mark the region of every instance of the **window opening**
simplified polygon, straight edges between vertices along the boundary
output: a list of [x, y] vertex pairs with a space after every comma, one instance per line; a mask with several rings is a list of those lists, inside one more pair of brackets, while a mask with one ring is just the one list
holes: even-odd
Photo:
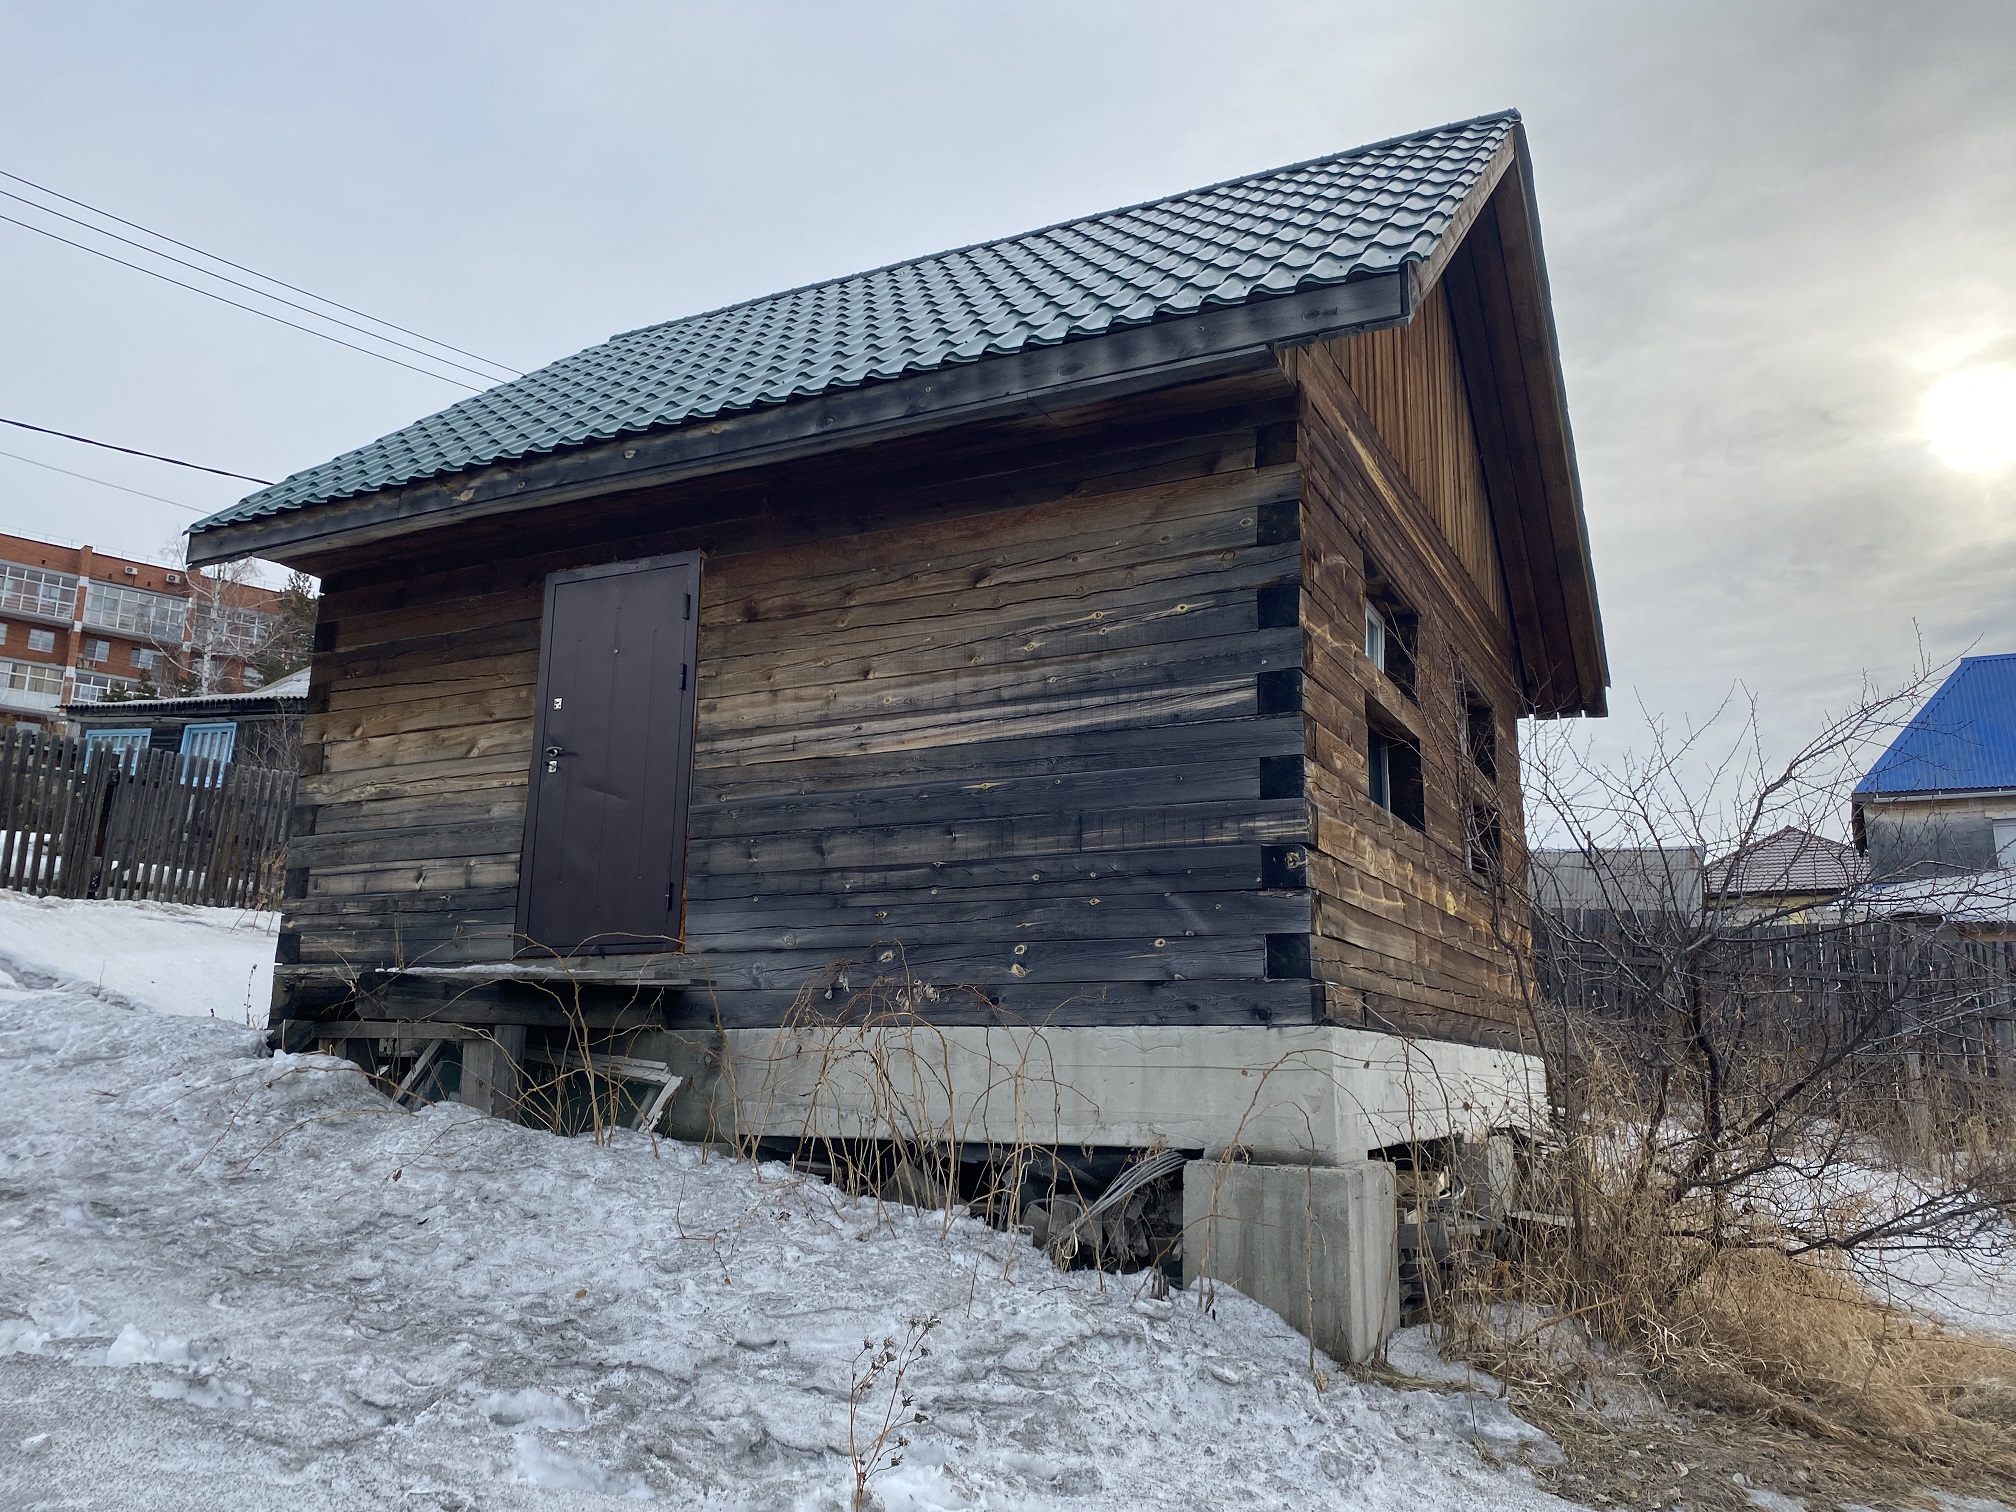
[[1411, 739], [1385, 728], [1368, 711], [1368, 792], [1374, 804], [1416, 829], [1425, 829], [1425, 812], [1420, 749]]
[[216, 761], [230, 761], [235, 743], [236, 724], [232, 722], [192, 723], [183, 727], [180, 752], [183, 756]]
[[149, 748], [149, 731], [144, 728], [131, 729], [113, 729], [89, 731], [85, 735], [85, 762], [87, 769], [101, 750], [118, 761], [129, 771], [136, 768], [138, 757]]
[[1499, 816], [1495, 811], [1481, 805], [1473, 805], [1466, 808], [1464, 835], [1465, 862], [1474, 875], [1487, 882], [1495, 882], [1500, 874], [1502, 862], [1502, 834]]
[[53, 652], [55, 647], [55, 634], [53, 630], [42, 628], [31, 628], [28, 633], [28, 647], [31, 651], [44, 652]]
[[1998, 820], [1993, 823], [1993, 838], [1995, 854], [1995, 865], [2000, 868], [2016, 868], [2016, 820]]
[[1379, 567], [1368, 558], [1366, 563], [1365, 652], [1368, 659], [1411, 700], [1416, 700], [1416, 637], [1419, 618], [1393, 588]]
[[1488, 702], [1466, 689], [1463, 694], [1463, 720], [1461, 732], [1463, 754], [1484, 777], [1495, 781], [1497, 776], [1497, 731], [1494, 711]]

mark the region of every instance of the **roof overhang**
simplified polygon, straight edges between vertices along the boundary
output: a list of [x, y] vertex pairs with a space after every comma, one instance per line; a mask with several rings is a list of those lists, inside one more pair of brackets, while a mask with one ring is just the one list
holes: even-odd
[[1858, 805], [1881, 806], [1890, 804], [1938, 801], [1942, 802], [2016, 800], [2016, 788], [1999, 787], [1993, 788], [1928, 789], [1915, 791], [1877, 792], [1857, 791], [1851, 795], [1851, 801]]
[[1439, 278], [1445, 287], [1465, 377], [1529, 710], [1540, 717], [1606, 714], [1610, 678], [1579, 476], [1524, 125], [1510, 133], [1485, 174], [1466, 197], [1433, 259], [1410, 270], [1410, 311]]
[[979, 421], [1027, 416], [1273, 367], [1277, 347], [1404, 323], [1413, 309], [1408, 274], [1397, 271], [1304, 292], [1275, 296], [775, 405], [745, 413], [485, 467], [459, 475], [191, 532], [188, 559], [192, 567], [256, 556], [289, 565], [447, 525], [737, 470]]

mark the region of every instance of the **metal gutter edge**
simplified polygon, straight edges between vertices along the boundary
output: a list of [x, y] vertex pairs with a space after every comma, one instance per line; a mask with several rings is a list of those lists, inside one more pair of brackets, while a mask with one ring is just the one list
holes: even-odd
[[201, 567], [255, 555], [281, 562], [441, 526], [743, 468], [984, 419], [1030, 414], [1231, 374], [1272, 363], [1276, 348], [1404, 322], [1410, 312], [1405, 269], [1375, 277], [1237, 305], [827, 394], [657, 433], [596, 443], [362, 497], [303, 507], [190, 534], [188, 564]]

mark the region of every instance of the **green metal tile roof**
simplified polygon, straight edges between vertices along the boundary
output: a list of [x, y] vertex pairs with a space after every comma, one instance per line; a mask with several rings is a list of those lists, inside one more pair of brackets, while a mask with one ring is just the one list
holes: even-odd
[[286, 478], [197, 523], [191, 533], [503, 462], [1098, 334], [1117, 328], [1385, 273], [1429, 258], [1461, 202], [1519, 119], [1505, 111], [1016, 236], [946, 252], [636, 330], [471, 397], [367, 445]]

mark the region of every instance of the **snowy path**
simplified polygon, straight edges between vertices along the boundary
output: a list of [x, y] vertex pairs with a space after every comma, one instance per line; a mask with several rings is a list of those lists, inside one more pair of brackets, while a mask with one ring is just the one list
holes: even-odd
[[344, 1063], [311, 1056], [264, 1058], [258, 1035], [224, 1021], [138, 1011], [34, 974], [14, 956], [18, 988], [0, 991], [0, 1508], [564, 1508], [646, 1496], [688, 1507], [843, 1508], [853, 1481], [845, 1443], [851, 1355], [927, 1311], [944, 1320], [911, 1381], [927, 1414], [903, 1464], [873, 1482], [885, 1508], [1404, 1508], [1409, 1512], [1560, 1507], [1520, 1470], [1489, 1469], [1475, 1445], [1508, 1460], [1538, 1438], [1489, 1398], [1312, 1382], [1306, 1344], [1270, 1313], [1223, 1295], [1214, 1316], [1048, 1269], [1029, 1247], [975, 1223], [877, 1212], [818, 1185], [628, 1135], [606, 1150], [443, 1108], [395, 1113]]
[[0, 956], [51, 976], [72, 976], [115, 996], [165, 1012], [264, 1025], [271, 996], [277, 914], [146, 902], [78, 902], [0, 890]]

